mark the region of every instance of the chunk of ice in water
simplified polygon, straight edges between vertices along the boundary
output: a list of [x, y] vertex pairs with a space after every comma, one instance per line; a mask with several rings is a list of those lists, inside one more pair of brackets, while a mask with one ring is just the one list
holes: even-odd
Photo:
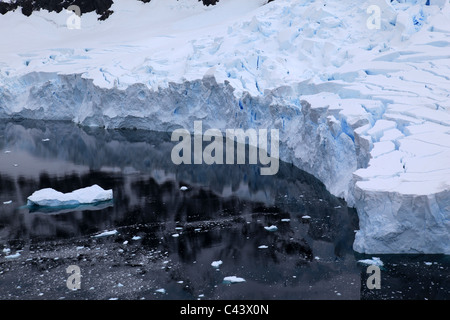
[[278, 228], [274, 225], [272, 225], [268, 227], [263, 227], [268, 231], [269, 231], [273, 232], [278, 230]]
[[217, 260], [219, 261], [213, 261], [211, 264], [211, 266], [215, 268], [219, 268], [219, 266], [224, 262], [221, 260]]
[[102, 237], [114, 235], [118, 234], [118, 231], [116, 230], [113, 230], [109, 231], [105, 231], [99, 234], [92, 236], [95, 237]]
[[226, 283], [239, 283], [247, 281], [243, 278], [234, 276], [228, 276], [224, 278], [223, 282]]

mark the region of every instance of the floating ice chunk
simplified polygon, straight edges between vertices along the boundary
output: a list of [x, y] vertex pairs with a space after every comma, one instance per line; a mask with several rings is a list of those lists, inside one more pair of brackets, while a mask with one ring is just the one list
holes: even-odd
[[290, 219], [281, 219], [281, 222], [290, 222]]
[[228, 276], [224, 278], [223, 282], [226, 283], [237, 283], [243, 282], [247, 281], [243, 278], [238, 277], [234, 276]]
[[358, 260], [358, 263], [369, 265], [374, 265], [380, 267], [381, 267], [385, 264], [381, 261], [381, 259], [377, 257], [372, 257], [372, 259], [370, 259]]
[[7, 154], [12, 152], [9, 150], [5, 150], [4, 153]]
[[11, 250], [8, 248], [4, 248], [3, 251], [4, 253], [9, 254]]
[[20, 257], [21, 254], [18, 252], [17, 253], [10, 255], [5, 256], [6, 259], [14, 259]]
[[219, 261], [213, 261], [211, 264], [211, 266], [215, 268], [219, 268], [219, 266], [224, 262], [221, 260], [217, 260]]
[[278, 228], [276, 226], [272, 225], [268, 227], [263, 227], [268, 231], [269, 231], [273, 232], [278, 230]]
[[133, 235], [132, 240], [139, 240], [142, 238], [139, 236], [134, 236]]
[[12, 200], [7, 201], [3, 202], [3, 204], [8, 205], [6, 204], [11, 204], [12, 202]]
[[175, 237], [179, 237], [179, 234], [177, 233], [173, 234], [172, 233], [172, 237], [177, 238]]
[[28, 206], [49, 206], [54, 207], [67, 206], [98, 203], [110, 200], [113, 198], [113, 194], [112, 189], [106, 190], [97, 185], [92, 185], [94, 186], [79, 189], [69, 193], [62, 193], [50, 188], [47, 188], [36, 191], [30, 196], [28, 198]]
[[47, 142], [51, 140], [47, 138], [45, 138], [41, 140], [43, 141], [41, 142]]
[[266, 249], [269, 247], [266, 245], [261, 245], [257, 248], [262, 249]]
[[179, 189], [182, 191], [185, 191], [189, 189], [185, 186], [183, 186]]
[[161, 288], [156, 290], [155, 291], [155, 292], [165, 294], [166, 292], [167, 291], [163, 288]]
[[432, 262], [425, 262], [424, 261], [425, 265], [429, 266], [432, 265]]
[[302, 215], [302, 219], [308, 220], [312, 218], [308, 215], [304, 215], [303, 217]]
[[117, 230], [114, 230], [110, 231], [105, 231], [97, 235], [93, 236], [94, 237], [102, 237], [114, 235], [118, 234], [118, 231]]

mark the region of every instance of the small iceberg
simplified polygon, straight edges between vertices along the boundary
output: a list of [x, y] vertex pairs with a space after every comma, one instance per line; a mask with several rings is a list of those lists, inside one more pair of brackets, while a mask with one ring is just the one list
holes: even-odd
[[374, 265], [380, 267], [381, 267], [385, 264], [381, 261], [381, 259], [377, 257], [372, 257], [372, 259], [358, 260], [358, 264], [359, 263], [367, 265]]
[[36, 191], [30, 196], [28, 197], [27, 205], [30, 207], [56, 207], [60, 208], [69, 207], [76, 207], [82, 205], [89, 205], [109, 201], [113, 199], [113, 194], [112, 189], [106, 190], [97, 185], [94, 185], [89, 187], [83, 188], [67, 193], [62, 193], [51, 188], [47, 188]]
[[225, 283], [239, 283], [247, 281], [243, 278], [238, 277], [234, 276], [228, 276], [223, 279], [224, 284]]
[[18, 251], [17, 253], [10, 255], [5, 256], [6, 259], [15, 259], [19, 257], [20, 257], [20, 253]]
[[189, 189], [187, 188], [189, 187], [183, 186], [180, 188], [181, 191], [185, 191]]
[[93, 236], [91, 236], [96, 238], [103, 237], [119, 234], [117, 230], [113, 230], [111, 231], [105, 231], [99, 234]]
[[219, 268], [220, 266], [223, 262], [222, 260], [217, 260], [219, 261], [213, 261], [211, 264], [211, 266], [215, 268]]
[[268, 227], [263, 227], [268, 231], [273, 232], [278, 230], [278, 228], [274, 225], [272, 225]]

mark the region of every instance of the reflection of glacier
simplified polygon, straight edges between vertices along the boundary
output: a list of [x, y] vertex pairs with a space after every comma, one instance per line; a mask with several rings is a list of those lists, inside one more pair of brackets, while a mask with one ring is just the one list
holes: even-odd
[[[348, 223], [353, 211], [347, 216], [347, 208], [344, 202], [331, 195], [317, 179], [289, 164], [281, 162], [279, 172], [273, 177], [259, 175], [259, 165], [177, 165], [172, 164], [170, 154], [175, 142], [171, 142], [169, 134], [139, 130], [108, 130], [80, 127], [68, 122], [45, 122], [25, 120], [19, 123], [9, 122], [0, 122], [0, 149], [12, 151], [0, 157], [0, 195], [11, 193], [15, 205], [3, 206], [2, 211], [13, 221], [11, 229], [26, 225], [24, 232], [36, 236], [55, 236], [59, 234], [72, 235], [87, 231], [94, 232], [97, 228], [106, 229], [115, 221], [126, 224], [140, 215], [149, 222], [161, 222], [187, 219], [212, 220], [219, 218], [220, 213], [229, 210], [246, 213], [252, 207], [275, 206], [284, 211], [300, 216], [305, 212], [319, 218], [333, 213], [332, 222], [336, 227], [327, 227], [329, 233], [310, 228], [312, 238], [335, 240], [344, 237], [349, 228], [337, 227]], [[49, 187], [63, 192], [67, 192], [93, 184], [98, 184], [105, 189], [114, 189], [114, 206], [102, 212], [80, 213], [100, 208], [76, 208], [64, 211], [64, 216], [52, 218], [47, 216], [42, 208], [31, 215], [16, 215], [15, 204], [25, 205], [28, 197], [36, 190]], [[189, 185], [188, 191], [179, 191], [181, 185]], [[309, 198], [325, 200], [319, 203], [310, 202]], [[294, 203], [284, 202], [292, 198]], [[30, 172], [28, 166], [36, 169]], [[19, 167], [11, 166], [17, 162]]]
[[[41, 13], [46, 19], [31, 19], [27, 46], [7, 46], [0, 75], [0, 117], [70, 120], [84, 125], [148, 129], [169, 132], [181, 126], [192, 130], [193, 120], [202, 120], [205, 128], [275, 128], [280, 130], [280, 154], [282, 159], [318, 177], [332, 194], [343, 197], [359, 211], [360, 227], [353, 247], [358, 251], [372, 253], [450, 253], [450, 168], [448, 46], [450, 4], [446, 1], [430, 1], [430, 6], [414, 0], [401, 3], [376, 0], [360, 1], [352, 7], [341, 1], [329, 1], [325, 7], [321, 1], [296, 2], [280, 0], [261, 6], [264, 1], [248, 0], [244, 9], [241, 1], [231, 0], [207, 10], [196, 5], [168, 10], [162, 1], [124, 10], [119, 0], [113, 5], [114, 19], [130, 19], [150, 32], [142, 36], [135, 25], [107, 22], [101, 24], [87, 18], [79, 38], [74, 38], [68, 50], [53, 40], [68, 37], [65, 28], [51, 29], [55, 36], [37, 44], [32, 37], [39, 38], [32, 29], [48, 28], [48, 20], [60, 25], [59, 16]], [[377, 4], [382, 10], [380, 31], [366, 28], [367, 6]], [[146, 11], [151, 16], [168, 18], [151, 27], [148, 21], [134, 20], [133, 13]], [[8, 15], [0, 23], [0, 30], [8, 30], [6, 37], [11, 37], [7, 23], [20, 23], [18, 16]], [[200, 26], [193, 21], [203, 20]]]

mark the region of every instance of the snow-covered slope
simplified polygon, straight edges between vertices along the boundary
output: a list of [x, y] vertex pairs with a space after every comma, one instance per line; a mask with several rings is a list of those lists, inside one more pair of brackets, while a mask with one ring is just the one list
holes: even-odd
[[[361, 224], [354, 245], [356, 251], [371, 253], [450, 253], [450, 0], [431, 0], [429, 7], [424, 0], [394, 1], [377, 0], [357, 1], [277, 0], [265, 5], [266, 0], [222, 0], [215, 6], [206, 7], [195, 0], [154, 0], [146, 4], [129, 0], [114, 2], [109, 20], [99, 22], [94, 13], [81, 16], [81, 29], [68, 29], [66, 25], [67, 13], [34, 12], [30, 18], [13, 11], [0, 17], [0, 36], [5, 44], [0, 47], [0, 117], [24, 117], [38, 119], [66, 119], [89, 125], [112, 127], [133, 127], [168, 131], [183, 126], [193, 131], [193, 120], [202, 119], [204, 128], [278, 128], [280, 132], [280, 157], [321, 179], [333, 194], [344, 197], [357, 208]], [[367, 28], [369, 15], [366, 10], [371, 5], [378, 5], [381, 11], [380, 29]]]

